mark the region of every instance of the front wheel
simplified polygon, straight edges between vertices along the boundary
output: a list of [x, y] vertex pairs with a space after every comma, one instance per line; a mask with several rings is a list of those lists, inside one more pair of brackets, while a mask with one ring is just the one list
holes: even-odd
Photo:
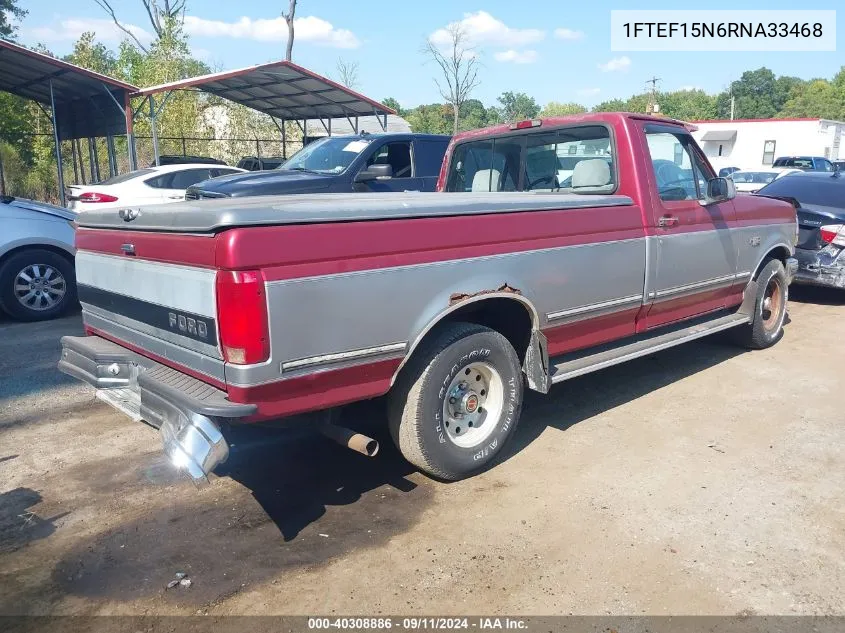
[[738, 343], [750, 349], [760, 350], [770, 347], [779, 341], [783, 335], [783, 327], [787, 311], [788, 291], [787, 278], [783, 264], [778, 260], [770, 260], [761, 270], [757, 278], [757, 290], [751, 324], [738, 329], [736, 333]]
[[517, 354], [507, 339], [496, 331], [472, 323], [454, 323], [444, 328], [418, 349], [391, 392], [388, 403], [391, 435], [405, 458], [426, 473], [445, 480], [458, 480], [478, 472], [492, 463], [516, 429], [522, 405], [523, 381]]

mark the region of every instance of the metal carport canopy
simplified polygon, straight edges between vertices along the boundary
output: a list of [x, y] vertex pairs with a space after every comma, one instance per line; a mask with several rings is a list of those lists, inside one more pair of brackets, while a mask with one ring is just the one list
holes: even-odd
[[206, 92], [246, 106], [280, 120], [287, 121], [300, 121], [314, 119], [329, 121], [336, 118], [347, 118], [351, 120], [360, 116], [396, 114], [394, 110], [333, 81], [288, 61], [278, 61], [236, 70], [215, 73], [142, 89], [133, 95], [144, 97], [176, 90], [194, 89]]
[[[64, 204], [64, 185], [60, 141], [71, 139], [99, 137], [127, 134], [131, 128], [127, 121], [126, 113], [130, 94], [138, 90], [135, 86], [91, 71], [4, 40], [0, 40], [0, 90], [37, 102], [50, 120], [53, 127], [61, 198]], [[49, 106], [49, 112], [43, 106]]]

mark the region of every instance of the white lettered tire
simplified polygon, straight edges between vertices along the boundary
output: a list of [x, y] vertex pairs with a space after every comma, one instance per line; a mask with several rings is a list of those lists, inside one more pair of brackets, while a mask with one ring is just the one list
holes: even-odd
[[515, 431], [522, 406], [523, 380], [518, 357], [510, 342], [498, 332], [473, 323], [453, 323], [444, 327], [421, 345], [401, 374], [390, 394], [388, 404], [390, 430], [394, 441], [407, 460], [428, 474], [444, 480], [458, 480], [476, 473], [491, 465]]

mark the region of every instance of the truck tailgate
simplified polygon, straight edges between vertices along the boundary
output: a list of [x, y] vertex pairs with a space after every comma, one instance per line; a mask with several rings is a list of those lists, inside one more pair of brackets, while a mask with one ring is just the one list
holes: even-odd
[[84, 313], [86, 326], [98, 333], [138, 351], [172, 361], [221, 383], [224, 382], [224, 365], [219, 343], [216, 317], [215, 270], [203, 268], [136, 259], [130, 256], [122, 256], [79, 250], [76, 260], [78, 294]]

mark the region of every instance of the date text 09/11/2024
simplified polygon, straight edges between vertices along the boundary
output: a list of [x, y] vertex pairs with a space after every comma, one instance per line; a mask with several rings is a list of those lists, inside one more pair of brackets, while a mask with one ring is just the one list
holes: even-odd
[[317, 618], [308, 618], [307, 625], [309, 630], [347, 629], [354, 630], [368, 629], [377, 630], [389, 630], [395, 628], [401, 630], [467, 630], [471, 629], [486, 630], [526, 630], [529, 624], [523, 619], [503, 617], [480, 617], [476, 618], [456, 617], [406, 617], [401, 619], [389, 617]]

